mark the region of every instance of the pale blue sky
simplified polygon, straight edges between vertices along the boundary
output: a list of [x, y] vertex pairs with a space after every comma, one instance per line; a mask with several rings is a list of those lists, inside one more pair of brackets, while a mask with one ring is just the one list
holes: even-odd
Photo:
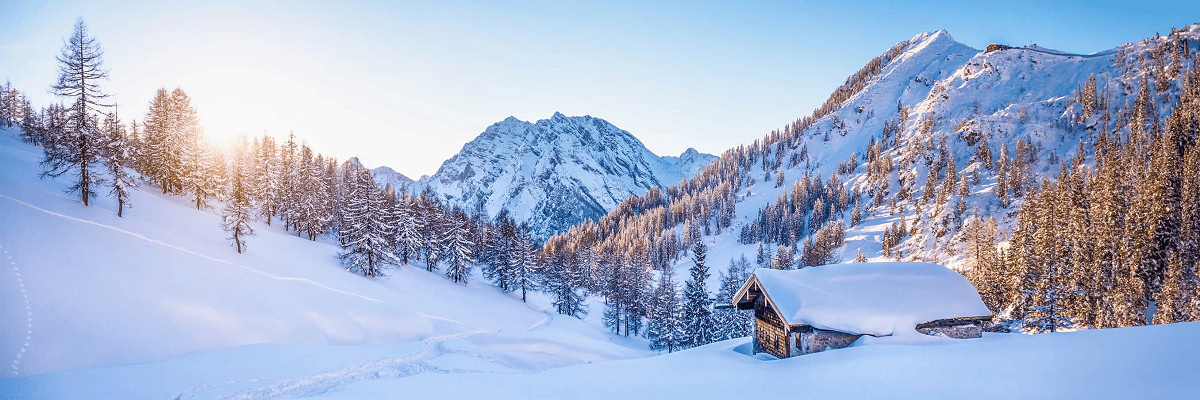
[[56, 74], [55, 58], [76, 17], [81, 15], [104, 47], [112, 78], [105, 86], [118, 100], [123, 117], [140, 119], [155, 88], [180, 86], [191, 95], [210, 136], [221, 138], [240, 133], [285, 135], [291, 129], [319, 150], [343, 158], [358, 154], [368, 166], [389, 165], [413, 177], [429, 174], [487, 126], [510, 115], [529, 121], [548, 117], [554, 112], [601, 117], [638, 136], [653, 152], [673, 156], [690, 147], [715, 154], [758, 137], [816, 108], [847, 76], [893, 44], [921, 32], [946, 29], [958, 40], [979, 49], [992, 42], [1030, 44], [1089, 54], [1200, 20], [1200, 1], [850, 2], [647, 2], [643, 1], [427, 2], [201, 2], [187, 3], [104, 1], [54, 2], [0, 0], [0, 76], [28, 93], [39, 106], [54, 100], [47, 92]]

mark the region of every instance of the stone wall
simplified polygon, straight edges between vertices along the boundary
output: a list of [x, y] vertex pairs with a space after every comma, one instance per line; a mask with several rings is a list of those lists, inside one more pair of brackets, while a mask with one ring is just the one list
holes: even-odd
[[843, 348], [848, 346], [862, 336], [835, 331], [831, 331], [814, 329], [810, 332], [805, 332], [797, 333], [795, 345], [796, 349], [795, 354], [807, 354], [819, 352], [831, 349]]
[[961, 325], [953, 325], [922, 327], [918, 327], [917, 331], [927, 335], [939, 335], [957, 339], [980, 338], [982, 335], [982, 329], [979, 325], [973, 324], [963, 324]]

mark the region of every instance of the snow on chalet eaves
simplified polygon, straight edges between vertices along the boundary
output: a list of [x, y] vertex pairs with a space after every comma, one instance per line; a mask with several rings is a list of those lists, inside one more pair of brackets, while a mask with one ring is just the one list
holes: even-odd
[[756, 270], [751, 281], [757, 280], [769, 298], [788, 323], [810, 325], [819, 329], [877, 336], [883, 336], [914, 331], [917, 324], [944, 319], [987, 316], [992, 315], [972, 285], [960, 274], [940, 265], [915, 262], [879, 262], [828, 265], [787, 271], [762, 268]]

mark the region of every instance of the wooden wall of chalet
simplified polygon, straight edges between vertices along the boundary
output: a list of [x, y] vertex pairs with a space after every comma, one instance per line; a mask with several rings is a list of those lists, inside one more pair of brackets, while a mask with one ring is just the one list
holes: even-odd
[[755, 305], [755, 351], [768, 353], [780, 358], [789, 358], [789, 338], [782, 319], [767, 301], [766, 296], [758, 296]]

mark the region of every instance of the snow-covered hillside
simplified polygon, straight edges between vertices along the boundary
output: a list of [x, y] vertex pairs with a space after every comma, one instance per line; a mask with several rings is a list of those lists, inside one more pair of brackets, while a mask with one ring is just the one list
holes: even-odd
[[[1196, 51], [1200, 27], [1195, 25], [1177, 35], [1144, 40], [1089, 55], [1074, 55], [1033, 46], [988, 52], [977, 50], [955, 41], [945, 30], [919, 35], [862, 90], [842, 103], [835, 112], [818, 120], [801, 135], [804, 139], [796, 148], [807, 146], [811, 161], [808, 165], [783, 170], [788, 183], [806, 171], [828, 177], [838, 173], [838, 164], [858, 156], [858, 168], [840, 176], [848, 187], [860, 193], [880, 192], [898, 201], [894, 209], [885, 202], [866, 213], [865, 223], [847, 232], [848, 244], [841, 256], [849, 261], [860, 248], [870, 258], [882, 258], [883, 229], [903, 217], [916, 235], [907, 236], [898, 247], [902, 258], [960, 264], [960, 222], [976, 211], [981, 218], [994, 217], [1001, 223], [1001, 232], [1010, 232], [1014, 213], [1022, 203], [1018, 197], [1005, 206], [996, 195], [999, 172], [993, 161], [1004, 158], [1026, 166], [1020, 178], [1026, 185], [1035, 183], [1033, 177], [1054, 179], [1062, 161], [1073, 159], [1083, 143], [1086, 152], [1095, 139], [1101, 113], [1118, 114], [1117, 108], [1133, 103], [1148, 73], [1155, 82], [1149, 84], [1158, 117], [1165, 119], [1178, 93], [1182, 73], [1169, 71], [1174, 44], [1182, 42]], [[943, 207], [932, 200], [944, 184], [946, 171], [937, 171], [942, 182], [932, 187], [926, 184], [941, 155], [948, 156], [960, 178], [969, 177], [968, 195], [962, 196], [951, 190]], [[881, 183], [873, 183], [867, 159], [869, 144], [889, 136], [891, 140], [881, 154], [899, 168]], [[748, 199], [738, 213], [747, 217], [782, 191], [760, 183], [751, 189], [757, 199]], [[1090, 76], [1095, 77], [1099, 107], [1107, 110], [1087, 111], [1077, 98], [1084, 91]], [[1167, 65], [1155, 65], [1156, 54], [1165, 54]], [[961, 199], [966, 215], [955, 215], [956, 204]], [[1191, 60], [1179, 59], [1176, 69], [1191, 66]], [[908, 192], [910, 197], [900, 198], [900, 192]]]
[[489, 127], [475, 139], [464, 145], [460, 152], [445, 162], [433, 176], [412, 183], [386, 166], [371, 170], [381, 185], [391, 183], [395, 188], [408, 187], [414, 195], [428, 187], [450, 204], [472, 211], [479, 205], [491, 217], [506, 209], [518, 223], [528, 223], [535, 233], [548, 235], [584, 221], [602, 216], [631, 195], [641, 195], [651, 188], [673, 184], [694, 174], [698, 168], [711, 164], [717, 157], [689, 149], [677, 157], [660, 157], [649, 150], [634, 136], [602, 119], [589, 116], [568, 117], [556, 112], [551, 118], [531, 123], [510, 117]]
[[[483, 347], [494, 347], [507, 361], [537, 368], [646, 355], [644, 342], [609, 337], [596, 323], [558, 315], [549, 310], [548, 300], [537, 296], [528, 305], [485, 284], [458, 285], [420, 267], [391, 268], [389, 276], [372, 280], [346, 271], [336, 262], [336, 244], [305, 240], [278, 228], [257, 223], [246, 254], [235, 253], [220, 228], [220, 217], [212, 210], [199, 211], [185, 199], [160, 195], [155, 189], [135, 190], [124, 218], [115, 216], [116, 202], [104, 196], [87, 208], [63, 191], [69, 178], [40, 180], [40, 149], [20, 142], [12, 130], [0, 130], [0, 258], [6, 269], [0, 276], [0, 359], [5, 363], [0, 375], [7, 378], [84, 368], [101, 368], [158, 361], [211, 350], [245, 347], [231, 353], [305, 349], [338, 358], [347, 354], [373, 356], [373, 345], [418, 346], [435, 338], [470, 336]], [[14, 382], [7, 380], [1, 397], [7, 398]]]
[[[872, 260], [898, 259], [937, 262], [957, 268], [964, 264], [962, 224], [973, 216], [997, 218], [1003, 242], [1024, 199], [1013, 197], [1004, 205], [996, 194], [1000, 176], [999, 159], [1006, 158], [1010, 169], [1018, 156], [1025, 167], [1020, 178], [1027, 186], [1039, 179], [1054, 179], [1063, 160], [1070, 160], [1095, 140], [1105, 106], [1114, 119], [1122, 118], [1117, 109], [1134, 102], [1146, 73], [1157, 118], [1164, 120], [1172, 109], [1184, 71], [1193, 61], [1181, 57], [1176, 64], [1170, 53], [1184, 42], [1193, 54], [1200, 49], [1200, 26], [1194, 25], [1176, 34], [1122, 45], [1096, 54], [1079, 55], [1047, 50], [1036, 46], [987, 52], [956, 42], [946, 30], [920, 34], [897, 46], [898, 54], [879, 66], [877, 73], [867, 75], [861, 88], [832, 103], [832, 110], [806, 123], [797, 122], [759, 142], [767, 145], [762, 163], [756, 161], [736, 198], [736, 212], [731, 229], [705, 238], [710, 247], [710, 258], [719, 262], [745, 255], [754, 260], [757, 246], [740, 242], [741, 231], [759, 217], [761, 209], [793, 194], [793, 182], [805, 177], [822, 177], [824, 183], [834, 176], [862, 206], [862, 223], [851, 226], [853, 203], [835, 217], [846, 225], [845, 244], [837, 253], [843, 261], [853, 260], [859, 251]], [[941, 159], [954, 164], [958, 179], [968, 180], [968, 195], [962, 196], [957, 183], [946, 194], [943, 205], [935, 201], [946, 184], [944, 165], [931, 186], [926, 183]], [[1096, 109], [1087, 111], [1078, 99], [1093, 74], [1097, 90]], [[885, 229], [905, 226], [905, 235], [886, 257], [883, 251]], [[881, 164], [871, 165], [871, 145], [875, 143]], [[691, 264], [685, 257], [675, 267], [679, 273]], [[804, 235], [791, 247], [798, 255]], [[795, 130], [795, 140], [786, 139], [788, 130]], [[775, 243], [766, 243], [768, 253], [775, 250]], [[1015, 174], [1009, 170], [1010, 193]], [[1164, 65], [1155, 64], [1158, 57], [1165, 57]], [[1088, 164], [1093, 154], [1084, 152]], [[961, 199], [963, 213], [956, 212]], [[769, 161], [783, 160], [777, 167]]]

